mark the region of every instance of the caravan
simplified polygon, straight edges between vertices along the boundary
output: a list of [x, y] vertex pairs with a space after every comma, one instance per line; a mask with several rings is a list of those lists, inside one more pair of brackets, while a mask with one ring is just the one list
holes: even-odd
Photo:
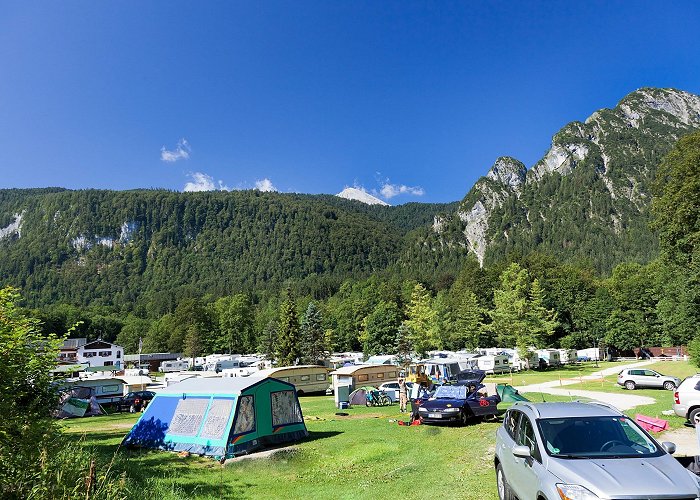
[[326, 367], [314, 365], [300, 365], [296, 366], [288, 366], [271, 368], [258, 371], [254, 376], [267, 377], [273, 377], [276, 379], [293, 384], [295, 387], [298, 395], [313, 393], [325, 393], [329, 385], [328, 374], [329, 370]]
[[163, 373], [169, 373], [174, 372], [185, 371], [189, 370], [190, 364], [187, 360], [177, 359], [179, 360], [173, 360], [163, 361], [160, 366], [160, 371]]
[[504, 354], [485, 354], [483, 355], [478, 355], [473, 357], [468, 360], [469, 365], [469, 369], [476, 369], [484, 371], [487, 374], [491, 374], [506, 373], [511, 371], [511, 367], [509, 357]]

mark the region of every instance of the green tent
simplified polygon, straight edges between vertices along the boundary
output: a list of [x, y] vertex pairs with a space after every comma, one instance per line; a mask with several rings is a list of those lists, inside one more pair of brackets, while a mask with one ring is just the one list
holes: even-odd
[[123, 442], [128, 445], [177, 451], [183, 451], [222, 458], [244, 453], [269, 445], [298, 440], [308, 435], [294, 385], [274, 378], [249, 376], [251, 377], [191, 378], [158, 392]]
[[511, 402], [522, 401], [529, 401], [528, 399], [518, 393], [517, 389], [507, 384], [498, 384], [496, 387], [497, 395], [501, 398], [501, 402], [507, 403]]

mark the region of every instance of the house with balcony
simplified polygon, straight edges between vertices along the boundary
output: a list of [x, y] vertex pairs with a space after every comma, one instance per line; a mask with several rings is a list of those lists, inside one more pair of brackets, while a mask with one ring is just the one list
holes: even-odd
[[87, 364], [91, 367], [114, 367], [118, 370], [123, 369], [124, 365], [124, 351], [123, 347], [99, 339], [94, 341], [86, 343], [77, 348], [75, 362]]

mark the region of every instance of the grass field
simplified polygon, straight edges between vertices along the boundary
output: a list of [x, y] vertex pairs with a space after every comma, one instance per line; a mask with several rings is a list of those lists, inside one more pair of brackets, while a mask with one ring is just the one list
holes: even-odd
[[[137, 415], [119, 414], [66, 421], [66, 432], [78, 439], [108, 460], [116, 452], [119, 459], [117, 466], [146, 491], [156, 490], [161, 498], [356, 498], [437, 497], [479, 500], [497, 498], [492, 462], [497, 422], [482, 422], [465, 427], [399, 426], [395, 420], [408, 418], [395, 406], [380, 408], [353, 407], [346, 416], [336, 415], [332, 397], [318, 396], [300, 398], [310, 437], [296, 446], [296, 451], [273, 459], [251, 460], [224, 466], [210, 459], [195, 457], [182, 458], [173, 453], [133, 451], [119, 448], [119, 443], [137, 419]], [[599, 363], [599, 367], [584, 365], [543, 372], [526, 372], [515, 375], [514, 385], [524, 385], [585, 375], [615, 364]], [[664, 416], [660, 412], [671, 408], [673, 392], [660, 390], [637, 390], [634, 394], [652, 396], [658, 403], [627, 411], [630, 416], [640, 413], [670, 420], [671, 428], [683, 427], [683, 420], [674, 416]], [[602, 380], [573, 385], [569, 388], [609, 392], [627, 391], [615, 384], [616, 375]], [[665, 363], [650, 366], [663, 373], [683, 377], [697, 370], [683, 362]], [[545, 401], [568, 401], [573, 398], [544, 394]], [[540, 393], [525, 393], [532, 401], [542, 401]], [[497, 376], [490, 380], [509, 384], [508, 376]], [[499, 405], [503, 410], [509, 405]]]

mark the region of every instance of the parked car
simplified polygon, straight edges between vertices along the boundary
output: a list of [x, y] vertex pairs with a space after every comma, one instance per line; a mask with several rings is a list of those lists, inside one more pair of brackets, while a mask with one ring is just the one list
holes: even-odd
[[643, 388], [662, 388], [666, 390], [673, 390], [680, 385], [680, 379], [676, 377], [662, 375], [654, 370], [638, 368], [632, 368], [630, 369], [623, 369], [618, 375], [617, 383], [629, 390], [633, 390], [638, 387]]
[[[399, 382], [385, 382], [378, 387], [379, 391], [383, 392], [394, 402], [399, 401]], [[414, 383], [410, 382], [406, 382], [407, 390], [407, 395], [410, 394]]]
[[470, 419], [494, 416], [498, 414], [497, 404], [501, 401], [499, 395], [486, 396], [480, 391], [485, 386], [481, 383], [485, 377], [485, 372], [480, 370], [475, 370], [471, 372], [475, 378], [465, 379], [457, 385], [448, 385], [438, 386], [432, 396], [422, 402], [417, 410], [423, 423], [458, 423], [464, 425], [468, 423]]
[[141, 410], [148, 405], [155, 395], [155, 393], [151, 391], [139, 391], [135, 392], [130, 392], [118, 400], [117, 399], [116, 406], [118, 411], [123, 411], [127, 410], [133, 413]]
[[700, 484], [697, 478], [669, 454], [675, 452], [675, 444], [668, 442], [659, 444], [635, 422], [611, 406], [597, 402], [538, 403], [516, 402], [506, 413], [503, 422], [496, 435], [496, 449], [494, 461], [499, 500], [524, 499], [630, 499], [694, 499], [700, 496]]
[[673, 409], [676, 415], [686, 419], [694, 426], [700, 425], [700, 374], [696, 374], [685, 379], [679, 385], [674, 395]]

